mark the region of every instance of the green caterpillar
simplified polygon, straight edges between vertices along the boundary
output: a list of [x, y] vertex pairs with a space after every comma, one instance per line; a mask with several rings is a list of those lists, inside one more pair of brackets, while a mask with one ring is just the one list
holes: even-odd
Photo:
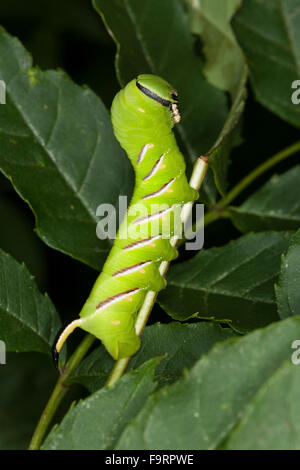
[[[65, 340], [75, 328], [79, 327], [100, 339], [115, 360], [133, 355], [140, 348], [140, 340], [135, 331], [136, 314], [148, 291], [158, 292], [165, 287], [166, 282], [159, 272], [159, 266], [162, 261], [169, 261], [177, 258], [177, 250], [171, 246], [169, 241], [174, 232], [174, 218], [175, 208], [198, 198], [198, 192], [189, 186], [185, 173], [185, 163], [171, 128], [180, 120], [177, 92], [164, 80], [158, 76], [144, 74], [131, 81], [117, 94], [112, 103], [111, 116], [115, 135], [121, 145], [125, 150], [135, 170], [135, 186], [133, 196], [125, 218], [121, 225], [113, 246], [101, 273], [80, 313], [80, 317], [68, 325], [59, 336], [53, 350], [56, 360]], [[163, 222], [170, 215], [170, 224], [167, 235], [163, 230]]]

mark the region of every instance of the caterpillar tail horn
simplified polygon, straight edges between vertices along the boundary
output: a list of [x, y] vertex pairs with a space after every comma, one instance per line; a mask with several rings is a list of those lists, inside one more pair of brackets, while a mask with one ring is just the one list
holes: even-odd
[[55, 339], [54, 343], [52, 347], [52, 357], [56, 368], [59, 369], [58, 366], [59, 354], [66, 340], [73, 331], [78, 327], [80, 327], [81, 321], [81, 319], [76, 319], [69, 324], [65, 327], [62, 328], [58, 333]]

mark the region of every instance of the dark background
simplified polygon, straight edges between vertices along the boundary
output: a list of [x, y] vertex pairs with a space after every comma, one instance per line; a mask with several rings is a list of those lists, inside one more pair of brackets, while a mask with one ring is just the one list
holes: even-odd
[[[63, 68], [76, 83], [89, 85], [102, 99], [108, 109], [115, 94], [119, 89], [114, 68], [115, 44], [106, 31], [101, 19], [92, 6], [89, 0], [26, 0], [0, 0], [0, 23], [9, 33], [18, 37], [33, 57], [34, 63], [42, 69]], [[92, 269], [46, 246], [34, 232], [35, 221], [32, 213], [26, 203], [20, 199], [7, 179], [0, 174], [0, 248], [11, 254], [20, 262], [24, 262], [35, 277], [40, 290], [49, 294], [64, 322], [74, 318], [80, 310], [97, 275]], [[0, 408], [7, 407], [1, 427], [6, 429], [8, 448], [20, 448], [26, 445], [33, 428], [33, 424], [39, 415], [49, 393], [49, 381], [55, 381], [56, 374], [50, 363], [51, 378], [45, 370], [45, 377], [38, 376], [31, 371], [27, 373], [28, 361], [20, 364], [23, 360], [21, 356], [11, 355], [10, 363], [12, 367], [1, 368], [2, 377], [6, 385], [6, 401], [1, 400]], [[231, 187], [251, 170], [278, 151], [297, 140], [299, 132], [257, 104], [250, 89], [243, 122], [243, 143], [233, 151], [229, 177]], [[205, 247], [219, 246], [240, 235], [227, 220], [222, 220], [208, 226], [205, 232]], [[26, 406], [20, 412], [13, 401], [14, 392], [18, 395], [23, 378], [33, 384], [28, 391], [29, 401], [24, 398]], [[273, 170], [259, 179], [236, 200], [236, 205], [271, 176]], [[169, 321], [168, 317], [156, 305], [150, 321]], [[275, 168], [280, 173], [292, 165], [293, 161], [287, 160]], [[28, 422], [28, 427], [16, 431], [14, 422]], [[71, 342], [71, 349], [76, 345], [82, 334], [77, 332]], [[35, 359], [33, 354], [30, 362], [38, 368], [40, 359]], [[18, 371], [23, 370], [23, 375]]]

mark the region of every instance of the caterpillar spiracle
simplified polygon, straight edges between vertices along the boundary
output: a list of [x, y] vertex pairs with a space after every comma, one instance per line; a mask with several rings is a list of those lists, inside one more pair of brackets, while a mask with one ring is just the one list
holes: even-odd
[[115, 360], [133, 355], [140, 348], [140, 340], [135, 331], [136, 315], [148, 291], [158, 292], [166, 286], [166, 282], [159, 272], [159, 266], [162, 261], [169, 261], [177, 258], [177, 250], [169, 243], [174, 230], [174, 217], [170, 217], [169, 233], [162, 233], [162, 222], [168, 213], [171, 214], [174, 208], [198, 199], [198, 192], [189, 186], [186, 176], [184, 158], [177, 145], [172, 129], [180, 119], [177, 92], [164, 80], [158, 76], [143, 74], [129, 82], [114, 98], [111, 110], [111, 117], [115, 136], [129, 157], [135, 172], [135, 185], [133, 195], [125, 219], [121, 224], [112, 248], [102, 270], [93, 287], [77, 319], [72, 322], [63, 330], [53, 348], [54, 356], [56, 360], [65, 340], [74, 329], [79, 327], [100, 339], [108, 351]]

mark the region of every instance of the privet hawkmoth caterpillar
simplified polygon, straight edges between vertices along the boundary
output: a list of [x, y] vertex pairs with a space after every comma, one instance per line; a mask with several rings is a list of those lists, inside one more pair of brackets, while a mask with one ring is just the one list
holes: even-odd
[[[131, 356], [139, 349], [140, 341], [135, 331], [136, 314], [148, 291], [158, 292], [165, 287], [166, 282], [159, 272], [159, 266], [162, 261], [169, 261], [177, 257], [177, 250], [171, 246], [169, 241], [174, 232], [174, 208], [198, 199], [198, 192], [189, 186], [185, 173], [184, 159], [177, 145], [172, 128], [180, 120], [177, 92], [162, 78], [152, 75], [140, 75], [117, 94], [112, 103], [111, 116], [115, 135], [121, 145], [125, 150], [135, 170], [135, 186], [133, 196], [125, 218], [121, 224], [113, 246], [101, 273], [80, 313], [80, 317], [68, 325], [59, 336], [54, 348], [56, 359], [65, 340], [75, 328], [79, 327], [100, 339], [113, 358], [118, 359]], [[170, 216], [167, 233], [163, 232], [163, 221]]]

